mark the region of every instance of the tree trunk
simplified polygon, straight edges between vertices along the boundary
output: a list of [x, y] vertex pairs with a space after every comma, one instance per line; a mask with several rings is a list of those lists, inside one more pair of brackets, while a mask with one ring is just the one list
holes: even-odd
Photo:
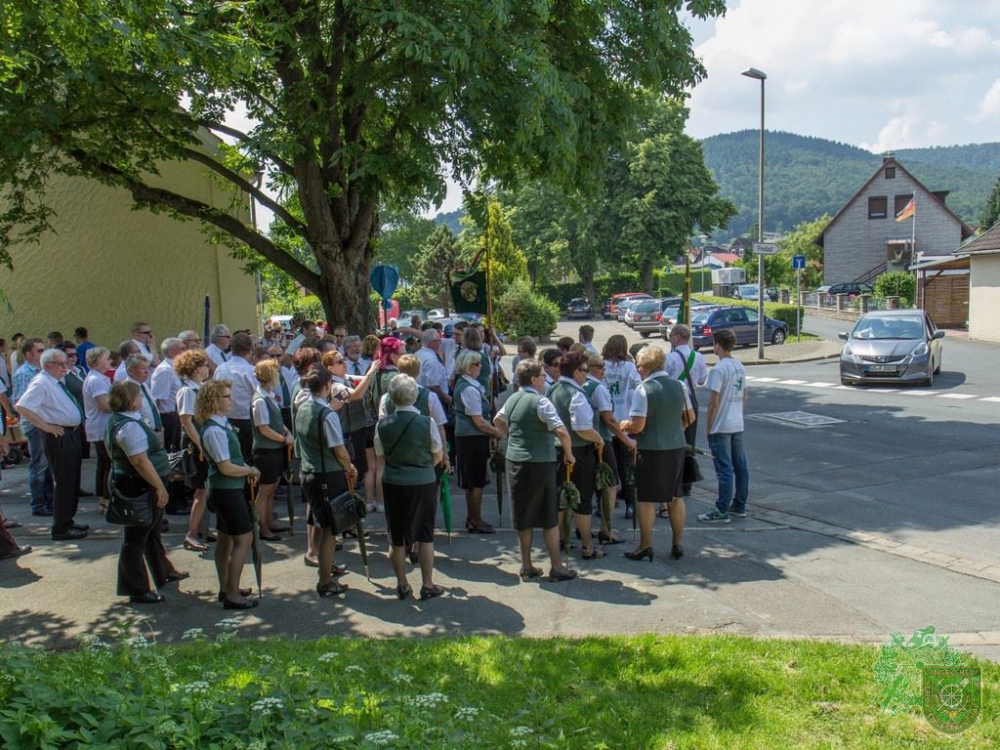
[[593, 271], [581, 275], [583, 283], [585, 295], [588, 298], [596, 310], [599, 306], [598, 301], [596, 298], [596, 294]]
[[320, 286], [314, 290], [323, 306], [327, 321], [332, 325], [346, 325], [349, 332], [363, 336], [375, 330], [378, 324], [376, 306], [371, 303], [369, 275], [373, 250], [368, 242], [363, 252], [352, 253], [345, 249], [336, 254], [342, 260], [331, 259], [324, 265], [328, 266], [327, 272], [321, 274]]
[[640, 280], [644, 291], [649, 294], [653, 294], [653, 284], [654, 280], [653, 273], [653, 260], [650, 258], [645, 258], [642, 263]]

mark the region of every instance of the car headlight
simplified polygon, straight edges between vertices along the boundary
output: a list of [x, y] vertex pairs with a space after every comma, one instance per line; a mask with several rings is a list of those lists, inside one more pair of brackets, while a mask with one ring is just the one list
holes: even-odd
[[848, 343], [844, 346], [842, 354], [847, 357], [854, 357], [854, 353], [851, 344]]
[[922, 342], [916, 346], [911, 353], [910, 357], [918, 357], [926, 355], [929, 351], [929, 348], [926, 342]]

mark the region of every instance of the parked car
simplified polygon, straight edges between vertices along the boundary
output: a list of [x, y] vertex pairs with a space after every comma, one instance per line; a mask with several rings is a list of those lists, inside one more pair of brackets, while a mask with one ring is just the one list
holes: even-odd
[[831, 285], [822, 285], [817, 287], [815, 291], [816, 295], [826, 294], [830, 291]]
[[850, 282], [845, 283], [841, 283], [830, 286], [826, 293], [829, 295], [834, 296], [841, 294], [846, 294], [852, 296], [856, 296], [873, 293], [873, 289], [872, 285], [866, 283]]
[[611, 317], [621, 322], [623, 318], [624, 311], [620, 310], [621, 305], [624, 301], [635, 298], [651, 299], [651, 295], [644, 293], [633, 292], [631, 293], [619, 293], [612, 295], [610, 304], [609, 313]]
[[[677, 319], [680, 309], [679, 304], [666, 308], [661, 315], [661, 319], [658, 329], [658, 333], [663, 340], [669, 340], [670, 332], [671, 328], [677, 323]], [[704, 312], [722, 307], [722, 305], [705, 303], [692, 304], [690, 318], [699, 313]]]
[[622, 303], [619, 308], [619, 320], [631, 328], [632, 321], [632, 317], [634, 317], [634, 308], [643, 302], [650, 301], [650, 299], [644, 298], [633, 298]]
[[741, 300], [757, 300], [759, 292], [759, 285], [755, 284], [742, 284], [736, 286], [733, 293], [733, 298]]
[[656, 299], [641, 301], [631, 306], [629, 313], [632, 317], [631, 326], [634, 330], [640, 333], [643, 338], [647, 338], [650, 334], [658, 332], [661, 318], [665, 309], [679, 305], [682, 299], [678, 297], [665, 297]]
[[838, 335], [846, 342], [840, 357], [840, 378], [843, 385], [894, 382], [913, 382], [929, 386], [933, 384], [934, 375], [941, 371], [944, 331], [937, 329], [929, 315], [923, 310], [872, 311], [861, 318], [850, 333], [843, 332]]
[[[728, 328], [735, 333], [737, 346], [749, 346], [758, 344], [757, 336], [758, 322], [757, 310], [740, 306], [730, 306], [700, 312], [692, 316], [691, 329], [692, 334], [691, 345], [695, 349], [713, 346], [712, 332], [719, 329]], [[765, 317], [765, 341], [778, 345], [783, 344], [788, 337], [788, 328], [786, 324], [777, 320]]]
[[476, 324], [482, 322], [484, 318], [483, 314], [472, 312], [465, 312], [463, 313], [455, 313], [456, 317], [463, 319], [467, 321], [471, 324]]
[[577, 318], [582, 318], [589, 319], [593, 317], [593, 308], [590, 302], [587, 298], [574, 298], [568, 303], [566, 315], [568, 319]]
[[408, 310], [400, 313], [399, 319], [401, 323], [405, 320], [407, 325], [413, 316], [419, 316], [422, 320], [426, 320], [427, 318], [426, 314], [420, 310]]
[[443, 309], [431, 309], [427, 315], [427, 319], [433, 321], [440, 320], [446, 317], [446, 315]]
[[611, 297], [604, 300], [602, 307], [602, 317], [606, 320], [611, 319]]

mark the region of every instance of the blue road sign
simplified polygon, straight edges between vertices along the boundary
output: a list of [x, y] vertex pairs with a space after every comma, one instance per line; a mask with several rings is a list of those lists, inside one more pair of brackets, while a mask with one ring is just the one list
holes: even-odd
[[793, 270], [798, 270], [805, 269], [806, 265], [806, 255], [794, 255], [792, 258], [792, 266]]
[[372, 288], [385, 300], [391, 298], [398, 285], [399, 279], [398, 271], [395, 267], [386, 265], [377, 265], [372, 268], [370, 272], [370, 280]]

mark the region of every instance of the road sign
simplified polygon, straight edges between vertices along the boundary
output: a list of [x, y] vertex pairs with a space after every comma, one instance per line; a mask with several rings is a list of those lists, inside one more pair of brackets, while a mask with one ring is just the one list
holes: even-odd
[[773, 255], [778, 253], [779, 249], [777, 245], [773, 243], [754, 242], [752, 246], [755, 254], [762, 255]]
[[806, 265], [806, 255], [794, 255], [792, 258], [792, 266], [793, 270], [805, 269]]

